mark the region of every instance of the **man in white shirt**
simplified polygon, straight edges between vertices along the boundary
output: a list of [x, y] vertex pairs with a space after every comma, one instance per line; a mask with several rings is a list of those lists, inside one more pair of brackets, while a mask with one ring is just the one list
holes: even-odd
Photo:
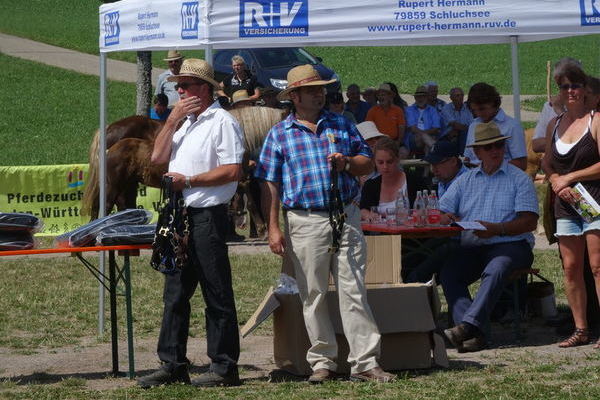
[[184, 58], [177, 50], [171, 50], [167, 52], [167, 57], [163, 60], [168, 62], [169, 69], [159, 75], [155, 92], [155, 96], [162, 93], [168, 97], [168, 107], [172, 108], [179, 99], [179, 94], [175, 87], [176, 82], [167, 80], [168, 78], [178, 74], [182, 65], [183, 59]]
[[179, 74], [169, 78], [176, 86], [181, 98], [176, 104], [156, 139], [151, 161], [157, 165], [169, 161], [168, 176], [173, 177], [173, 191], [182, 191], [187, 209], [190, 232], [188, 246], [188, 264], [183, 268], [165, 277], [163, 320], [158, 344], [158, 353], [162, 367], [150, 375], [140, 378], [137, 383], [144, 388], [179, 382], [190, 383], [186, 353], [190, 314], [190, 299], [199, 283], [205, 300], [207, 352], [211, 362], [210, 370], [190, 382], [196, 386], [235, 386], [240, 384], [238, 373], [239, 344], [238, 327], [232, 284], [231, 271], [225, 239], [227, 226], [227, 205], [235, 192], [241, 173], [241, 164], [243, 152], [243, 136], [240, 126], [231, 114], [221, 108], [218, 102], [213, 102], [213, 92], [220, 87], [214, 79], [213, 69], [205, 60], [189, 59], [184, 61]]

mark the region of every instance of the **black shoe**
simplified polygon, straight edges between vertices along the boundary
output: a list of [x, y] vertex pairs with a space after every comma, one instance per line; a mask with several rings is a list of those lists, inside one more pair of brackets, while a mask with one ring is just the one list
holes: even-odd
[[190, 384], [190, 378], [186, 367], [184, 368], [180, 368], [170, 373], [166, 368], [161, 368], [149, 375], [139, 378], [137, 381], [138, 386], [144, 388], [148, 388], [176, 383]]
[[202, 374], [191, 382], [192, 386], [203, 387], [226, 386], [240, 386], [242, 383], [239, 378], [237, 370], [234, 372], [232, 372], [224, 376], [219, 375], [213, 371], [209, 371]]
[[444, 330], [444, 334], [455, 348], [461, 353], [465, 351], [463, 344], [464, 342], [476, 336], [471, 333], [471, 329], [465, 324], [461, 323], [451, 328]]
[[482, 350], [486, 348], [486, 341], [484, 337], [482, 336], [476, 336], [463, 342], [462, 350], [464, 350], [461, 352], [477, 352]]

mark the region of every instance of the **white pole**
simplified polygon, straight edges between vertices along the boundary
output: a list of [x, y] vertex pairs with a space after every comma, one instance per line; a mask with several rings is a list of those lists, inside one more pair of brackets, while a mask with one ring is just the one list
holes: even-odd
[[518, 53], [518, 36], [511, 36], [511, 60], [512, 64], [511, 68], [512, 72], [512, 86], [513, 96], [514, 118], [521, 124], [520, 103], [520, 85], [519, 76]]
[[[210, 42], [210, 29], [209, 24], [210, 13], [212, 10], [212, 0], [206, 0], [205, 4], [203, 16], [204, 24], [203, 22], [204, 32], [204, 37], [207, 42]], [[212, 45], [206, 43], [205, 48], [205, 59], [212, 67], [213, 63], [213, 52]]]
[[[100, 53], [100, 87], [99, 110], [99, 125], [100, 135], [98, 152], [99, 162], [99, 217], [105, 216], [106, 202], [105, 184], [106, 168], [105, 164], [106, 142], [106, 92], [107, 70], [106, 53]], [[98, 320], [98, 332], [100, 336], [104, 333], [104, 309], [105, 291], [102, 281], [99, 285]], [[99, 258], [99, 263], [100, 279], [103, 279], [105, 268], [105, 253], [100, 251]]]

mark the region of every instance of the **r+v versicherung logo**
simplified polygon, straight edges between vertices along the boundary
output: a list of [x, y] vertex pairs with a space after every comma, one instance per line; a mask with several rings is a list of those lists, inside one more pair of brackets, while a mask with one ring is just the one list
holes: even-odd
[[309, 27], [308, 20], [308, 0], [273, 1], [265, 0], [240, 0], [240, 9], [239, 32], [239, 37], [275, 37], [298, 36], [308, 36]]

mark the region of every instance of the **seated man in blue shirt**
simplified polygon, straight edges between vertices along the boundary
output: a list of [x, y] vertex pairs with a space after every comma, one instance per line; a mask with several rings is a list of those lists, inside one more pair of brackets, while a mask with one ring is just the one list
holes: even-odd
[[451, 89], [449, 93], [451, 102], [444, 105], [441, 111], [441, 115], [443, 128], [440, 136], [457, 144], [459, 154], [464, 154], [468, 130], [469, 126], [473, 120], [472, 112], [464, 101], [464, 93], [461, 88], [457, 87]]
[[[446, 336], [459, 352], [482, 350], [485, 345], [483, 329], [507, 282], [507, 278], [514, 270], [530, 267], [533, 261], [532, 249], [534, 242], [532, 231], [536, 229], [538, 217], [538, 204], [535, 189], [531, 180], [524, 172], [504, 159], [505, 147], [508, 139], [493, 121], [476, 125], [474, 141], [471, 146], [481, 163], [478, 167], [463, 173], [440, 199], [440, 208], [450, 220], [479, 221], [486, 230], [468, 230], [462, 232], [460, 248], [449, 257], [441, 270], [440, 279], [456, 327], [445, 330]], [[468, 286], [481, 278], [481, 285], [474, 298], [470, 296]]]
[[426, 154], [431, 146], [436, 142], [441, 126], [440, 116], [436, 109], [427, 104], [428, 96], [428, 92], [425, 86], [419, 86], [415, 92], [414, 96], [415, 100], [414, 104], [406, 108], [405, 112], [406, 116], [406, 124], [411, 136], [411, 151], [422, 154]]

